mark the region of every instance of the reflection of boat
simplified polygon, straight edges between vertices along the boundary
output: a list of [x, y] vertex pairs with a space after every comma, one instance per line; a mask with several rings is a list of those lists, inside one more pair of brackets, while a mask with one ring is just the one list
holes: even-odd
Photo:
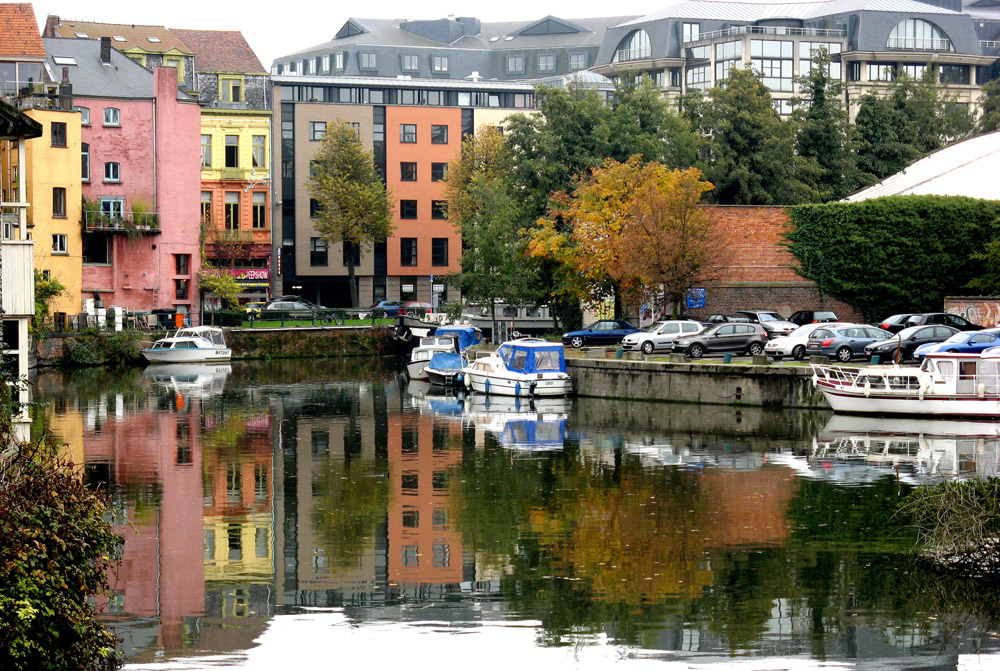
[[462, 370], [467, 387], [479, 393], [513, 396], [565, 396], [572, 391], [571, 379], [566, 370], [564, 351], [561, 343], [552, 343], [540, 339], [526, 338], [505, 342], [493, 353], [478, 358]]
[[542, 451], [562, 449], [566, 435], [566, 425], [571, 403], [567, 398], [547, 398], [525, 399], [514, 397], [499, 397], [478, 396], [468, 398], [465, 403], [466, 417], [477, 426], [495, 434], [501, 445], [508, 448], [526, 451]]
[[195, 362], [228, 361], [231, 357], [231, 350], [226, 345], [222, 329], [208, 326], [200, 326], [179, 329], [172, 336], [156, 340], [152, 347], [142, 351], [144, 357], [151, 363], [188, 363]]
[[813, 363], [813, 382], [824, 394], [831, 407], [838, 412], [869, 414], [889, 414], [1000, 417], [1000, 377], [998, 371], [1000, 348], [990, 348], [980, 354], [934, 353], [926, 356], [920, 368], [889, 366], [874, 366], [855, 368]]
[[143, 369], [143, 376], [177, 393], [199, 396], [207, 396], [219, 394], [223, 392], [226, 379], [233, 368], [228, 364], [190, 363], [184, 364], [153, 364]]
[[432, 385], [430, 382], [422, 380], [411, 380], [407, 385], [406, 390], [411, 399], [412, 405], [423, 413], [428, 413], [460, 420], [464, 413], [465, 390], [461, 388], [455, 389]]

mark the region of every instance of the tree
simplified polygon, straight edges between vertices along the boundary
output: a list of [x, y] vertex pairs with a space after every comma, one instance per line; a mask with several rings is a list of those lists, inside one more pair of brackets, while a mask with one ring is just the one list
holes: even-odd
[[611, 128], [608, 157], [622, 162], [639, 153], [645, 160], [659, 162], [670, 168], [682, 169], [693, 165], [703, 141], [694, 132], [689, 121], [671, 110], [669, 104], [649, 77], [642, 77], [638, 83], [631, 77], [618, 77], [615, 94], [610, 104], [609, 124]]
[[903, 123], [898, 118], [900, 113], [890, 105], [886, 99], [874, 93], [869, 93], [862, 97], [855, 120], [855, 129], [858, 139], [857, 167], [867, 176], [866, 181], [876, 181], [900, 171], [915, 160], [919, 155], [915, 147], [904, 139]]
[[815, 159], [797, 155], [794, 149], [794, 125], [782, 120], [774, 109], [769, 89], [762, 83], [760, 75], [749, 69], [734, 68], [718, 86], [710, 90], [703, 102], [687, 99], [685, 113], [703, 134], [711, 138], [704, 174], [715, 187], [713, 197], [716, 202], [725, 204], [756, 205], [792, 204], [815, 201], [819, 195], [812, 186], [819, 172]]
[[494, 338], [497, 333], [496, 306], [501, 302], [517, 304], [529, 299], [536, 286], [536, 270], [524, 255], [524, 240], [519, 232], [524, 226], [523, 212], [515, 196], [516, 190], [510, 178], [511, 155], [498, 128], [482, 127], [477, 134], [465, 139], [461, 153], [450, 163], [446, 191], [449, 201], [449, 218], [462, 234], [463, 250], [460, 260], [461, 271], [447, 276], [449, 282], [458, 286], [467, 301], [489, 304]]
[[[331, 122], [327, 126], [326, 135], [311, 164], [310, 175], [306, 183], [308, 194], [317, 201], [316, 230], [328, 243], [340, 243], [349, 249], [359, 248], [363, 251], [369, 251], [374, 243], [385, 240], [392, 232], [391, 197], [375, 168], [371, 151], [365, 150], [354, 128], [346, 123]], [[351, 307], [358, 306], [358, 291], [355, 276], [355, 259], [353, 253], [346, 253], [347, 259]]]
[[242, 291], [242, 287], [234, 276], [221, 270], [207, 270], [202, 272], [199, 282], [199, 288], [216, 296], [223, 302], [223, 309], [231, 310], [239, 307], [239, 296]]
[[993, 79], [986, 83], [981, 87], [982, 97], [980, 103], [981, 116], [978, 123], [977, 132], [981, 134], [1000, 130], [1000, 80]]
[[52, 300], [66, 292], [66, 288], [56, 277], [51, 275], [47, 276], [43, 275], [38, 269], [34, 269], [34, 276], [35, 312], [32, 323], [36, 325], [49, 315], [49, 311]]
[[1000, 240], [993, 240], [986, 244], [984, 251], [972, 254], [969, 260], [982, 266], [984, 273], [968, 282], [967, 287], [980, 291], [985, 295], [994, 296], [1000, 295]]

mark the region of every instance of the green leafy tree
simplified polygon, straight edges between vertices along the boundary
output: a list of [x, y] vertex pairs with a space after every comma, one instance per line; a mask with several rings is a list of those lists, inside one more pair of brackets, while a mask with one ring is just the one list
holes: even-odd
[[978, 124], [977, 130], [979, 134], [993, 132], [1000, 130], [1000, 80], [993, 79], [981, 86], [982, 97], [980, 103], [981, 115]]
[[1000, 295], [1000, 240], [994, 240], [987, 243], [983, 251], [972, 254], [969, 260], [983, 268], [983, 274], [970, 281], [967, 286], [972, 289], [980, 291], [985, 295], [996, 296]]
[[869, 93], [862, 97], [855, 120], [855, 129], [858, 139], [857, 166], [866, 176], [865, 181], [876, 181], [900, 171], [919, 157], [919, 153], [916, 148], [905, 139], [904, 125], [900, 118], [900, 112], [889, 104], [888, 100], [874, 93]]
[[689, 121], [673, 111], [667, 101], [648, 77], [643, 77], [637, 84], [634, 78], [621, 77], [617, 80], [615, 94], [610, 104], [609, 124], [611, 128], [608, 157], [623, 163], [636, 154], [640, 155], [647, 161], [656, 161], [671, 169], [685, 169], [694, 163], [703, 141], [693, 130]]
[[202, 272], [199, 281], [199, 287], [203, 290], [215, 295], [222, 301], [224, 309], [232, 310], [239, 307], [239, 296], [242, 291], [242, 287], [234, 276], [221, 270], [207, 270]]
[[[370, 250], [375, 242], [384, 241], [392, 232], [391, 198], [375, 168], [372, 153], [364, 148], [354, 128], [346, 123], [331, 122], [327, 126], [326, 135], [311, 164], [311, 172], [306, 184], [307, 191], [319, 206], [315, 219], [317, 232], [329, 243], [339, 243], [350, 249]], [[346, 253], [351, 306], [358, 306], [358, 292], [355, 274], [355, 259], [353, 253]]]
[[44, 276], [38, 269], [34, 269], [34, 276], [35, 312], [33, 323], [35, 326], [49, 315], [51, 303], [54, 299], [66, 292], [66, 288], [54, 275]]
[[812, 186], [820, 171], [814, 158], [796, 155], [794, 143], [794, 125], [781, 119], [773, 107], [770, 91], [762, 82], [760, 76], [752, 70], [735, 68], [717, 87], [710, 89], [703, 100], [687, 98], [685, 114], [704, 135], [711, 138], [708, 147], [708, 158], [703, 172], [707, 180], [715, 185], [714, 201], [724, 204], [753, 205], [793, 204], [818, 200], [818, 194]]

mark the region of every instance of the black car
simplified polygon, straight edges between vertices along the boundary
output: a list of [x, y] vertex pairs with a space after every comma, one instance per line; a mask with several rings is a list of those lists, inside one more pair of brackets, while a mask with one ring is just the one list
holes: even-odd
[[768, 337], [766, 332], [761, 324], [745, 323], [723, 323], [714, 325], [695, 335], [678, 338], [673, 341], [671, 351], [675, 353], [684, 353], [693, 358], [701, 358], [704, 354], [717, 352], [748, 353], [754, 355], [762, 354]]
[[934, 325], [930, 326], [915, 326], [905, 328], [891, 338], [870, 344], [865, 347], [865, 355], [870, 359], [877, 354], [882, 362], [891, 361], [899, 363], [912, 358], [914, 350], [919, 346], [929, 343], [942, 342], [946, 340], [959, 330], [951, 326]]
[[727, 314], [711, 314], [703, 323], [711, 324], [722, 323], [746, 323], [750, 322], [750, 317], [744, 314], [729, 313]]
[[739, 310], [736, 314], [742, 314], [747, 316], [752, 323], [760, 323], [766, 332], [769, 338], [773, 338], [787, 335], [796, 329], [797, 325], [785, 319], [779, 314], [775, 312], [767, 310]]
[[901, 313], [899, 314], [893, 315], [873, 325], [891, 333], [897, 333], [907, 326], [906, 321], [915, 314], [911, 313]]
[[958, 330], [963, 331], [982, 330], [983, 327], [972, 323], [960, 316], [948, 313], [924, 313], [912, 315], [906, 322], [906, 326], [927, 325], [940, 324], [954, 327]]
[[827, 322], [835, 322], [839, 320], [835, 313], [831, 311], [817, 311], [805, 310], [795, 312], [789, 317], [788, 321], [800, 326], [805, 324]]

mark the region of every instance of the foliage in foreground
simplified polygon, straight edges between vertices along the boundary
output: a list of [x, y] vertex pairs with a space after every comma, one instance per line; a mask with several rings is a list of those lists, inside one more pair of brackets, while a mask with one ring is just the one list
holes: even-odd
[[109, 365], [123, 365], [141, 361], [141, 335], [127, 330], [118, 332], [101, 329], [88, 329], [74, 338], [66, 339], [60, 364], [67, 367]]
[[789, 209], [793, 230], [788, 235], [790, 250], [800, 262], [799, 273], [815, 282], [820, 291], [857, 308], [871, 321], [894, 313], [939, 310], [945, 296], [964, 294], [966, 285], [983, 271], [979, 263], [969, 262], [996, 234], [1000, 203], [963, 197], [921, 196], [895, 196], [852, 203], [831, 203], [820, 205], [801, 205]]
[[[57, 670], [81, 669], [104, 670], [120, 668], [124, 660], [117, 648], [117, 638], [98, 621], [88, 599], [108, 592], [107, 573], [121, 539], [102, 518], [106, 505], [86, 487], [71, 464], [56, 456], [54, 446], [38, 444], [12, 446], [0, 459], [0, 579], [0, 657], [4, 669]], [[5, 445], [10, 438], [9, 431], [2, 431]]]

